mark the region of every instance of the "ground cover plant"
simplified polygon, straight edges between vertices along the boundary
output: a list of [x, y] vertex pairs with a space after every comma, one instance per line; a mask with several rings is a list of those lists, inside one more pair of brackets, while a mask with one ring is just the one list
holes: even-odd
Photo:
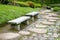
[[34, 11], [36, 11], [40, 8], [36, 8], [24, 7], [20, 7], [8, 5], [4, 5], [0, 4], [0, 24], [6, 23], [8, 21], [14, 19], [18, 17], [20, 17], [28, 13]]

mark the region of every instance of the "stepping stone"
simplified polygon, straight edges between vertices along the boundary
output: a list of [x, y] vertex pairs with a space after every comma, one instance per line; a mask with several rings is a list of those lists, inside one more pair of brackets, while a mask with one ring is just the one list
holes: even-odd
[[45, 10], [41, 12], [48, 13], [53, 12], [50, 10]]
[[48, 27], [48, 32], [51, 33], [57, 33], [57, 28], [56, 30], [55, 26], [52, 26]]
[[44, 38], [47, 40], [48, 39], [48, 35], [47, 34], [43, 34]]
[[38, 24], [37, 23], [36, 28], [47, 28], [49, 26], [46, 25]]
[[49, 17], [50, 16], [56, 17], [60, 15], [58, 15], [53, 13], [49, 13]]
[[53, 20], [58, 20], [59, 18], [58, 17], [54, 17], [46, 15], [45, 15], [41, 17], [43, 18], [41, 19]]
[[52, 20], [50, 19], [56, 20], [60, 19], [56, 17], [47, 17], [47, 16], [43, 18], [48, 19], [49, 19]]
[[17, 33], [3, 33], [1, 34], [0, 35], [0, 40], [19, 40], [17, 39], [21, 36]]
[[48, 15], [48, 13], [43, 12], [39, 12], [41, 13], [39, 14], [43, 16], [44, 15]]
[[48, 33], [48, 37], [52, 37], [53, 34], [52, 33]]
[[44, 15], [48, 15], [46, 13], [42, 12], [40, 12], [40, 14]]
[[48, 38], [48, 35], [44, 34], [43, 36], [46, 38]]
[[50, 40], [57, 39], [58, 35], [55, 33], [48, 33], [48, 39]]
[[57, 38], [58, 36], [57, 32], [56, 34], [55, 32], [53, 35], [54, 38]]
[[47, 14], [43, 15], [43, 16], [52, 17], [57, 17], [59, 16], [55, 14], [55, 15], [45, 13]]
[[[27, 30], [29, 31], [33, 34], [38, 35], [38, 40], [42, 40], [42, 38], [41, 38], [43, 34], [47, 33], [47, 29], [41, 29], [35, 28], [31, 28]], [[43, 37], [43, 39], [44, 39], [44, 38]], [[33, 40], [34, 40], [34, 39], [33, 38]]]
[[30, 35], [31, 35], [31, 33], [27, 31], [19, 31], [19, 33], [21, 36], [23, 40], [28, 40]]
[[50, 22], [56, 22], [58, 20], [47, 20]]
[[41, 24], [48, 25], [54, 25], [56, 23], [52, 22], [44, 21], [40, 23], [43, 23]]
[[27, 30], [34, 33], [43, 34], [47, 32], [47, 29], [41, 29], [35, 28], [31, 28]]
[[19, 35], [20, 34], [24, 36], [27, 35], [25, 36], [32, 34], [30, 32], [26, 31], [19, 31]]

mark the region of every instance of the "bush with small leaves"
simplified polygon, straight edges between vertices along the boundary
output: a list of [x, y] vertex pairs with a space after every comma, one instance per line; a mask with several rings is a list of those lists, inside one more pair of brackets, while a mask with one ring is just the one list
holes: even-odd
[[32, 8], [34, 8], [34, 3], [32, 1], [28, 1], [25, 3], [30, 4], [28, 5]]
[[41, 4], [34, 4], [36, 8], [40, 8], [41, 6]]
[[59, 11], [60, 9], [60, 7], [54, 7], [54, 11]]
[[29, 4], [28, 4], [24, 2], [15, 1], [15, 3], [22, 7], [29, 7]]

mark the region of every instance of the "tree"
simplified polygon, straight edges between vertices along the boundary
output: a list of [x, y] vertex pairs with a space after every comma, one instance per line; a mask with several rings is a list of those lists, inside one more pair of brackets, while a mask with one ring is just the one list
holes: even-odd
[[14, 4], [12, 5], [15, 5], [15, 1], [18, 1], [16, 0], [8, 0]]
[[0, 3], [4, 4], [8, 4], [9, 1], [7, 0], [0, 0]]

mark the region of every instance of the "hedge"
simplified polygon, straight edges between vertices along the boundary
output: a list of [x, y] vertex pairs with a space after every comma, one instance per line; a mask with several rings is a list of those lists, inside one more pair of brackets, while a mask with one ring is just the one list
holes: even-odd
[[15, 3], [22, 7], [29, 7], [36, 8], [34, 7], [40, 8], [41, 6], [41, 4], [38, 4], [30, 1], [24, 2], [15, 1]]
[[40, 8], [36, 8], [32, 9], [34, 8], [24, 7], [20, 7], [7, 5], [1, 5], [0, 3], [0, 24], [2, 24], [10, 20], [14, 19], [18, 17], [20, 17], [28, 13], [34, 11], [36, 11]]
[[54, 7], [54, 11], [59, 11], [60, 9], [60, 7]]

